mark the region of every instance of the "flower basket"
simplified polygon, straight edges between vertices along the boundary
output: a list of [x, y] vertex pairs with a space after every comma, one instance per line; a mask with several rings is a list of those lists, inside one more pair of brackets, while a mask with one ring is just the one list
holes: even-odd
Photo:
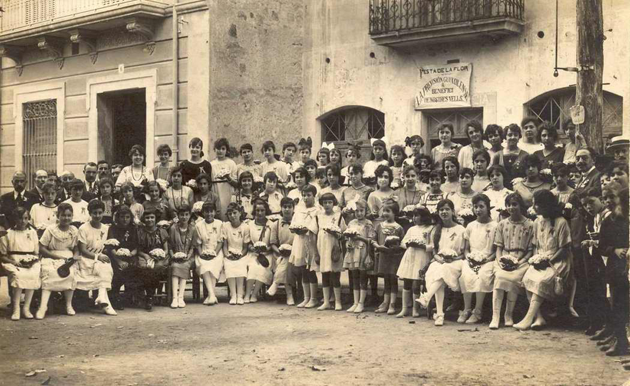
[[453, 261], [458, 257], [458, 253], [455, 250], [451, 249], [444, 249], [439, 252], [439, 254], [444, 260], [444, 261], [448, 263]]
[[392, 236], [387, 236], [384, 241], [384, 245], [389, 248], [397, 246], [400, 244], [400, 238], [397, 236]]
[[538, 270], [543, 270], [549, 266], [550, 264], [550, 258], [548, 255], [542, 254], [536, 254], [529, 258], [528, 263]]
[[190, 187], [191, 189], [196, 190], [197, 188], [197, 184], [196, 180], [192, 179], [186, 183], [186, 186]]
[[120, 244], [120, 242], [116, 239], [108, 239], [102, 244], [106, 247], [115, 248], [119, 246]]
[[119, 248], [115, 250], [115, 252], [116, 256], [123, 257], [130, 257], [131, 255], [131, 253], [129, 249], [125, 248]]
[[474, 251], [472, 251], [472, 252], [468, 254], [467, 259], [469, 265], [472, 270], [473, 270], [477, 275], [482, 265], [485, 263], [486, 255], [485, 253]]
[[336, 225], [335, 224], [331, 224], [331, 225], [324, 226], [322, 229], [333, 236], [339, 238], [341, 235], [342, 237], [342, 232], [340, 228]]
[[39, 263], [39, 257], [34, 255], [21, 255], [19, 259], [19, 267], [23, 268], [28, 269], [32, 268], [38, 261]]
[[416, 238], [411, 238], [406, 241], [405, 245], [409, 248], [409, 247], [414, 248], [419, 248], [426, 247], [426, 245], [423, 241], [423, 240]]
[[169, 185], [168, 181], [163, 179], [156, 179], [155, 181], [163, 191], [166, 191], [168, 189]]
[[173, 263], [183, 263], [187, 261], [188, 260], [188, 256], [186, 253], [182, 252], [177, 252], [173, 254], [171, 261]]
[[261, 241], [258, 241], [254, 243], [253, 247], [256, 253], [260, 254], [268, 251], [268, 248], [267, 244]]
[[499, 260], [499, 261], [502, 265], [503, 269], [507, 271], [513, 271], [518, 268], [519, 263], [517, 258], [515, 256], [509, 255], [503, 255]]
[[304, 225], [300, 224], [290, 225], [289, 229], [291, 232], [300, 235], [305, 235], [308, 230], [308, 228]]
[[154, 260], [157, 261], [161, 261], [166, 259], [166, 253], [163, 249], [159, 248], [155, 248], [149, 252], [149, 256]]
[[202, 251], [202, 252], [199, 257], [200, 257], [200, 259], [207, 261], [209, 261], [215, 258], [216, 256], [216, 252], [213, 250], [208, 250], [210, 249]]
[[288, 257], [291, 255], [292, 247], [291, 245], [287, 244], [283, 244], [281, 245], [280, 245], [279, 249], [281, 256]]
[[202, 201], [198, 201], [194, 203], [192, 208], [192, 212], [199, 214], [201, 214], [204, 202]]

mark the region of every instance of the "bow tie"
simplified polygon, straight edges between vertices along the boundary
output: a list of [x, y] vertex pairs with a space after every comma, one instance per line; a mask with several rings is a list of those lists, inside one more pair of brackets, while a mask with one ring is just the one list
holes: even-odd
[[281, 220], [281, 225], [290, 225], [291, 223], [291, 221]]

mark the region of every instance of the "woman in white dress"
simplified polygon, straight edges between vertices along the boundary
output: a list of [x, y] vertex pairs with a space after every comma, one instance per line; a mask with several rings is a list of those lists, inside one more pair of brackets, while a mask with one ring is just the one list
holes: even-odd
[[99, 199], [93, 199], [88, 205], [88, 210], [91, 220], [80, 227], [78, 237], [78, 246], [80, 254], [78, 265], [76, 268], [76, 288], [85, 291], [98, 291], [98, 295], [95, 301], [96, 305], [104, 310], [104, 313], [111, 316], [118, 315], [109, 302], [108, 291], [111, 287], [113, 276], [113, 271], [110, 260], [103, 252], [104, 246], [108, 233], [109, 227], [101, 222], [104, 212], [105, 206]]
[[29, 212], [23, 207], [17, 207], [12, 214], [15, 221], [15, 226], [7, 231], [6, 235], [0, 238], [0, 261], [4, 270], [8, 272], [9, 285], [13, 287], [12, 298], [13, 310], [11, 320], [20, 320], [20, 307], [21, 293], [25, 292], [24, 304], [22, 308], [22, 315], [27, 319], [33, 319], [30, 307], [34, 291], [40, 288], [41, 284], [40, 274], [41, 266], [38, 256], [39, 248], [36, 231], [28, 226], [30, 218]]
[[76, 315], [72, 306], [72, 302], [75, 286], [76, 288], [75, 269], [71, 264], [68, 270], [69, 274], [65, 277], [59, 276], [58, 269], [66, 264], [70, 264], [74, 263], [79, 259], [78, 242], [78, 229], [71, 225], [73, 217], [73, 211], [72, 206], [67, 203], [63, 203], [59, 205], [57, 216], [59, 219], [59, 224], [49, 226], [44, 232], [40, 240], [39, 248], [42, 256], [41, 262], [42, 270], [41, 268], [42, 289], [40, 305], [39, 309], [36, 314], [36, 319], [44, 319], [47, 310], [47, 306], [52, 291], [63, 291], [66, 303], [66, 313], [71, 316]]
[[132, 163], [131, 165], [124, 167], [116, 180], [116, 187], [121, 187], [126, 182], [130, 182], [136, 187], [141, 187], [143, 181], [154, 181], [154, 176], [150, 169], [144, 166], [145, 157], [145, 149], [139, 145], [133, 145], [129, 153]]
[[219, 220], [215, 220], [216, 209], [214, 203], [210, 202], [204, 202], [202, 209], [203, 221], [199, 221], [194, 225], [197, 233], [197, 242], [195, 246], [196, 252], [195, 264], [197, 273], [202, 279], [208, 291], [208, 296], [202, 304], [209, 305], [217, 304], [218, 300], [215, 294], [215, 286], [217, 281], [221, 280], [224, 266], [224, 259], [222, 250], [223, 244], [222, 229], [223, 223]]

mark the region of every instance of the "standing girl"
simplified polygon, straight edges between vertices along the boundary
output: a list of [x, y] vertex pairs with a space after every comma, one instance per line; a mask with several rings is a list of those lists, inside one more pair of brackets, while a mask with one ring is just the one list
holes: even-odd
[[192, 189], [188, 186], [183, 186], [183, 170], [182, 166], [174, 166], [170, 172], [170, 186], [166, 191], [164, 195], [171, 212], [175, 214], [178, 213], [180, 207], [185, 206], [192, 207], [194, 203], [194, 195]]
[[242, 207], [247, 219], [253, 219], [253, 206], [252, 206], [254, 195], [253, 191], [254, 177], [252, 173], [248, 171], [244, 171], [239, 175], [238, 180], [238, 189], [232, 197], [231, 202], [234, 202], [238, 204]]
[[221, 236], [223, 240], [222, 246], [224, 259], [224, 268], [230, 293], [229, 305], [242, 305], [249, 302], [249, 295], [246, 302], [244, 298], [245, 292], [245, 281], [248, 274], [248, 266], [249, 260], [247, 256], [248, 247], [251, 242], [250, 233], [248, 223], [243, 221], [245, 215], [241, 207], [236, 203], [230, 203], [226, 211], [229, 223], [224, 223], [221, 230]]
[[162, 196], [161, 186], [156, 181], [152, 181], [146, 184], [146, 189], [149, 199], [143, 202], [144, 211], [153, 210], [156, 214], [158, 224], [160, 221], [168, 221], [176, 217], [177, 213], [171, 209], [166, 198]]
[[293, 218], [295, 205], [292, 199], [285, 197], [281, 201], [281, 213], [282, 217], [276, 222], [277, 226], [272, 235], [271, 245], [276, 255], [275, 269], [273, 283], [269, 288], [267, 292], [268, 296], [274, 296], [277, 290], [278, 284], [284, 284], [287, 297], [287, 305], [292, 306], [296, 304], [293, 296], [294, 278], [290, 273], [293, 269], [292, 265], [289, 265], [288, 261], [291, 253], [293, 243], [294, 235], [289, 229]]
[[[133, 215], [129, 207], [125, 205], [121, 205], [115, 212], [115, 224], [109, 227], [107, 239], [116, 239], [119, 244], [116, 248], [106, 249], [112, 263], [113, 274], [112, 287], [110, 294], [113, 303], [113, 307], [117, 310], [124, 310], [125, 305], [131, 305], [133, 294], [138, 284], [132, 274], [135, 270], [135, 265], [137, 258], [137, 230], [133, 224]], [[120, 299], [120, 288], [125, 285], [125, 299]]]
[[500, 222], [495, 229], [494, 243], [496, 246], [495, 273], [493, 295], [493, 314], [489, 329], [498, 329], [500, 320], [500, 314], [504, 297], [507, 291], [507, 301], [505, 313], [505, 326], [513, 326], [512, 314], [519, 294], [522, 290], [522, 279], [528, 268], [528, 260], [532, 253], [532, 245], [533, 225], [532, 221], [523, 216], [527, 209], [521, 196], [517, 193], [512, 193], [505, 198], [505, 206], [510, 217]]
[[493, 165], [488, 169], [488, 173], [491, 183], [491, 187], [484, 192], [485, 195], [489, 197], [491, 205], [491, 216], [493, 220], [499, 221], [503, 218], [500, 218], [502, 212], [506, 211], [505, 202], [505, 198], [513, 192], [504, 187], [504, 182], [507, 177], [507, 172], [501, 165]]
[[41, 236], [46, 228], [57, 223], [57, 217], [58, 211], [55, 202], [57, 195], [55, 184], [46, 182], [43, 186], [42, 190], [44, 202], [35, 204], [31, 207], [30, 214], [31, 222], [40, 236]]
[[318, 309], [319, 311], [330, 309], [330, 287], [333, 287], [335, 302], [335, 310], [338, 311], [342, 310], [341, 298], [340, 275], [343, 268], [343, 252], [340, 239], [346, 227], [340, 211], [334, 211], [334, 207], [338, 204], [337, 199], [333, 193], [325, 193], [320, 197], [319, 202], [324, 209], [324, 213], [318, 214], [316, 222], [318, 226], [317, 241], [317, 248], [319, 256], [319, 270], [322, 275], [322, 283], [324, 302]]
[[99, 199], [92, 199], [88, 205], [88, 211], [92, 220], [85, 223], [79, 228], [78, 239], [78, 246], [81, 257], [76, 268], [76, 288], [83, 291], [93, 291], [98, 290], [98, 295], [95, 301], [96, 306], [102, 308], [105, 314], [113, 316], [118, 315], [110, 304], [107, 292], [111, 287], [113, 272], [109, 257], [103, 253], [104, 247], [104, 243], [108, 234], [109, 227], [101, 223], [102, 218], [104, 211], [104, 205]]
[[425, 272], [431, 257], [430, 253], [433, 248], [431, 241], [431, 233], [433, 229], [431, 213], [424, 206], [417, 206], [413, 213], [414, 226], [408, 230], [400, 245], [406, 249], [397, 272], [397, 276], [404, 281], [404, 285], [402, 301], [402, 311], [396, 316], [400, 318], [408, 316], [408, 308], [410, 303], [413, 303], [413, 317], [419, 317], [418, 302], [412, 302], [412, 297], [417, 297], [420, 293], [420, 281], [423, 277], [420, 276], [420, 271]]
[[[210, 202], [214, 204], [216, 208], [220, 208], [220, 202], [219, 198], [211, 189], [212, 183], [210, 175], [206, 174], [199, 174], [195, 180], [197, 188], [196, 192], [193, 196], [193, 208], [197, 204], [197, 207], [202, 206], [206, 202]], [[201, 214], [201, 208], [199, 208], [196, 214], [197, 214], [201, 220], [203, 217]], [[202, 202], [200, 204], [196, 203]], [[253, 182], [253, 176], [252, 179]]]
[[138, 229], [138, 264], [137, 277], [141, 278], [143, 288], [146, 294], [145, 301], [145, 309], [151, 312], [153, 305], [153, 297], [160, 286], [160, 280], [167, 280], [169, 263], [169, 237], [166, 230], [157, 226], [157, 213], [152, 210], [148, 210], [143, 213], [142, 220], [145, 226]]
[[449, 156], [454, 156], [457, 160], [457, 158], [461, 145], [452, 142], [452, 138], [454, 135], [454, 126], [450, 123], [443, 123], [438, 128], [438, 137], [441, 142], [438, 146], [434, 147], [431, 151], [431, 155], [434, 162], [434, 167], [438, 168], [442, 167], [442, 160]]
[[311, 159], [312, 149], [312, 141], [311, 137], [306, 138], [308, 139], [301, 138], [299, 142], [298, 143], [298, 149], [300, 158], [299, 161], [300, 166], [304, 166], [307, 160]]
[[446, 197], [454, 203], [455, 207], [454, 211], [457, 216], [462, 217], [465, 222], [464, 227], [469, 222], [473, 221], [474, 217], [472, 199], [476, 194], [472, 189], [474, 174], [472, 170], [468, 168], [463, 168], [460, 173], [459, 177], [460, 183], [460, 189], [456, 192], [447, 194]]
[[73, 295], [76, 284], [73, 265], [69, 267], [69, 275], [65, 277], [61, 277], [58, 273], [58, 269], [66, 263], [75, 262], [79, 259], [78, 242], [78, 232], [77, 228], [71, 225], [73, 212], [72, 208], [69, 204], [61, 203], [58, 209], [59, 224], [53, 225], [47, 228], [40, 240], [39, 248], [42, 256], [41, 265], [42, 291], [40, 305], [39, 309], [36, 314], [36, 318], [42, 320], [45, 316], [51, 292], [55, 292], [59, 291], [64, 292], [66, 304], [66, 313], [71, 316], [75, 314], [72, 304]]
[[344, 218], [348, 224], [354, 217], [354, 208], [350, 208], [348, 205], [362, 199], [367, 202], [369, 196], [373, 189], [364, 184], [362, 180], [363, 178], [363, 168], [360, 164], [349, 166], [349, 177], [350, 186], [343, 190], [340, 205], [343, 210], [344, 208]]
[[341, 169], [341, 174], [344, 179], [344, 185], [351, 185], [350, 178], [350, 168], [353, 166], [358, 164], [358, 161], [361, 157], [361, 147], [359, 142], [354, 144], [350, 144], [346, 153], [346, 162], [347, 166]]
[[442, 184], [441, 189], [444, 193], [450, 193], [458, 191], [460, 187], [459, 179], [460, 167], [459, 163], [456, 157], [452, 156], [448, 156], [442, 160], [442, 170], [446, 177], [446, 182]]
[[403, 169], [405, 158], [404, 148], [400, 145], [396, 145], [391, 147], [391, 157], [389, 162], [389, 166], [391, 167], [393, 174], [392, 188], [397, 189], [403, 185], [403, 180], [404, 178], [403, 173]]
[[134, 186], [129, 181], [121, 186], [122, 200], [122, 204], [129, 207], [133, 215], [133, 220], [135, 224], [140, 224], [142, 216], [144, 209], [143, 205], [137, 202], [136, 201], [134, 193]]
[[429, 184], [430, 190], [425, 194], [421, 200], [420, 204], [426, 207], [432, 213], [437, 213], [437, 204], [446, 197], [440, 188], [442, 184], [442, 172], [438, 170], [433, 170], [429, 175]]
[[191, 278], [191, 269], [193, 269], [194, 259], [194, 248], [196, 241], [195, 227], [191, 223], [191, 208], [186, 205], [182, 205], [177, 214], [179, 221], [171, 226], [169, 234], [171, 247], [170, 252], [171, 262], [170, 271], [172, 294], [172, 299], [171, 308], [184, 308], [186, 305], [184, 299], [186, 285], [186, 281]]
[[228, 157], [230, 146], [228, 140], [224, 138], [221, 138], [215, 142], [214, 147], [217, 158], [212, 161], [212, 179], [214, 182], [212, 186], [212, 190], [219, 198], [221, 207], [217, 209], [217, 217], [224, 221], [226, 220], [225, 209], [230, 202], [233, 192], [233, 185], [235, 188], [237, 184], [236, 169], [236, 165], [234, 161]]
[[506, 187], [512, 189], [512, 179], [525, 176], [524, 160], [528, 153], [518, 147], [521, 136], [521, 128], [516, 124], [509, 124], [504, 130], [507, 146], [507, 147], [501, 150], [494, 155], [492, 162], [493, 165], [499, 165], [504, 167], [507, 173], [507, 177], [504, 181]]
[[398, 277], [396, 276], [404, 251], [400, 247], [400, 242], [404, 236], [404, 231], [401, 225], [395, 222], [395, 218], [400, 210], [398, 205], [394, 200], [388, 199], [383, 202], [381, 210], [381, 215], [382, 221], [377, 224], [375, 229], [376, 239], [372, 241], [372, 245], [377, 252], [377, 267], [376, 271], [378, 275], [384, 277], [384, 300], [374, 312], [381, 313], [385, 312], [389, 315], [395, 314], [395, 305], [398, 293]]
[[157, 149], [157, 153], [160, 163], [152, 169], [152, 173], [155, 180], [159, 180], [168, 181], [168, 179], [170, 168], [170, 159], [172, 155], [172, 151], [169, 145], [165, 144], [160, 144]]
[[[287, 193], [287, 197], [288, 197], [296, 201], [296, 208], [303, 208], [304, 204], [302, 198], [301, 190], [308, 186], [313, 186], [309, 184], [310, 180], [311, 182], [310, 175], [305, 167], [300, 167], [295, 170], [293, 175], [294, 183], [295, 181], [296, 188], [292, 190]], [[313, 188], [317, 193], [317, 190], [314, 185]]]
[[435, 326], [442, 326], [444, 322], [444, 308], [445, 288], [447, 286], [457, 293], [460, 290], [459, 281], [461, 274], [464, 249], [464, 238], [465, 228], [454, 221], [454, 205], [452, 201], [445, 199], [437, 203], [437, 208], [439, 219], [438, 223], [435, 229], [433, 241], [433, 259], [426, 273], [426, 280], [427, 292], [419, 297], [417, 300], [423, 307], [427, 308], [432, 297], [435, 295], [436, 301], [436, 309]]
[[189, 147], [190, 159], [182, 161], [180, 164], [183, 178], [182, 184], [187, 184], [190, 180], [194, 180], [198, 175], [203, 174], [212, 175], [212, 165], [206, 160], [201, 160], [204, 155], [203, 148], [203, 141], [199, 138], [195, 137], [190, 140]]
[[340, 202], [342, 198], [342, 194], [345, 188], [341, 186], [340, 181], [341, 177], [340, 170], [336, 165], [328, 165], [325, 170], [329, 186], [321, 190], [320, 191], [320, 197], [327, 193], [330, 193], [334, 195], [337, 201], [336, 206]]
[[113, 224], [113, 220], [114, 208], [118, 205], [118, 201], [113, 197], [114, 182], [109, 178], [105, 177], [100, 179], [98, 183], [99, 187], [100, 199], [105, 205], [105, 209], [103, 219], [103, 223], [109, 225]]
[[273, 216], [280, 213], [281, 207], [281, 201], [283, 197], [282, 193], [277, 190], [278, 184], [278, 176], [273, 172], [267, 172], [264, 176], [264, 190], [259, 197], [267, 201]]
[[[405, 139], [405, 145], [411, 149], [411, 153], [408, 158], [404, 159], [404, 164], [413, 166], [417, 162], [417, 158], [421, 155], [421, 150], [424, 146], [424, 142], [421, 136], [417, 135], [410, 136]], [[393, 147], [392, 152], [393, 154]]]
[[321, 168], [325, 168], [330, 162], [330, 149], [326, 147], [321, 147], [317, 154], [317, 162], [319, 167]]
[[270, 172], [274, 172], [280, 180], [280, 182], [285, 183], [289, 181], [290, 177], [288, 164], [283, 162], [276, 159], [276, 148], [274, 142], [270, 141], [265, 141], [262, 146], [261, 150], [266, 160], [261, 164], [262, 173], [263, 177]]
[[[473, 197], [472, 202], [474, 211], [477, 219], [466, 226], [464, 253], [466, 260], [462, 265], [462, 274], [460, 280], [460, 285], [464, 300], [464, 310], [459, 319], [458, 323], [479, 323], [482, 318], [482, 308], [486, 293], [491, 293], [493, 289], [495, 252], [494, 239], [494, 233], [497, 223], [490, 216], [490, 200], [485, 194], [478, 194]], [[472, 297], [475, 293], [475, 308], [471, 313]]]
[[376, 185], [376, 178], [375, 174], [377, 167], [381, 165], [388, 166], [389, 164], [387, 150], [385, 142], [381, 139], [372, 139], [372, 148], [371, 159], [365, 163], [364, 168], [364, 178], [366, 184], [372, 186]]
[[366, 213], [368, 209], [366, 200], [359, 199], [355, 202], [354, 219], [348, 223], [347, 229], [344, 233], [346, 240], [346, 253], [344, 258], [343, 267], [349, 270], [352, 280], [352, 286], [354, 303], [346, 312], [362, 313], [364, 309], [368, 286], [368, 271], [374, 270], [374, 261], [371, 255], [371, 241], [375, 236], [375, 231], [372, 222], [366, 218]]
[[[271, 222], [266, 218], [270, 213], [269, 207], [265, 201], [258, 199], [253, 203], [253, 211], [254, 221], [249, 221], [248, 225], [250, 237], [250, 241], [252, 245], [248, 261], [248, 267], [245, 297], [245, 303], [249, 302], [254, 303], [258, 301], [258, 295], [263, 284], [270, 285], [272, 281], [273, 275], [271, 268], [271, 250], [270, 246], [272, 233], [271, 226]], [[264, 243], [265, 247], [256, 248], [255, 243]], [[267, 266], [264, 266], [266, 260]]]
[[375, 172], [377, 189], [368, 196], [368, 207], [376, 226], [376, 224], [382, 220], [380, 211], [384, 201], [394, 196], [394, 192], [390, 186], [393, 180], [393, 174], [391, 169], [387, 166], [379, 165]]
[[34, 318], [30, 311], [30, 306], [35, 290], [41, 287], [41, 266], [39, 258], [39, 245], [36, 231], [29, 227], [30, 215], [24, 207], [19, 206], [14, 209], [12, 214], [15, 221], [15, 226], [8, 230], [6, 235], [0, 238], [0, 260], [4, 269], [8, 274], [9, 284], [13, 288], [12, 297], [13, 310], [11, 320], [16, 321], [20, 319], [20, 307], [21, 295], [24, 290], [25, 295], [24, 304], [22, 308], [22, 315], [27, 319]]
[[[124, 167], [116, 180], [116, 186], [118, 187], [122, 186], [125, 182], [131, 182], [134, 187], [141, 187], [143, 181], [150, 181], [154, 180], [153, 174], [151, 172], [148, 168], [144, 166], [145, 156], [145, 148], [139, 145], [133, 145], [129, 152], [129, 156], [132, 162], [131, 165]], [[75, 207], [75, 217], [77, 215]]]
[[490, 155], [485, 149], [481, 149], [474, 152], [473, 156], [473, 160], [475, 172], [474, 182], [471, 188], [476, 192], [480, 193], [486, 190], [491, 184], [488, 174], [487, 170], [489, 165], [490, 159]]
[[215, 286], [223, 270], [224, 263], [224, 259], [222, 251], [223, 245], [222, 227], [223, 223], [219, 220], [215, 220], [216, 208], [210, 201], [203, 204], [202, 213], [204, 221], [198, 221], [195, 226], [197, 236], [195, 248], [196, 249], [195, 266], [198, 274], [203, 280], [209, 295], [203, 302], [204, 305], [211, 305], [219, 303], [215, 294]]
[[341, 172], [342, 166], [342, 157], [341, 153], [338, 148], [334, 148], [330, 150], [330, 163], [326, 166], [337, 166]]
[[[292, 221], [291, 229], [296, 235], [294, 239], [289, 263], [298, 269], [301, 273], [304, 296], [304, 300], [296, 306], [299, 308], [314, 308], [317, 304], [317, 297], [318, 281], [316, 271], [311, 269], [318, 269], [317, 235], [318, 229], [316, 219], [319, 210], [315, 205], [316, 188], [311, 185], [306, 185], [301, 189], [303, 206], [296, 206], [296, 212]], [[299, 170], [305, 170], [301, 168], [296, 171], [296, 176]]]

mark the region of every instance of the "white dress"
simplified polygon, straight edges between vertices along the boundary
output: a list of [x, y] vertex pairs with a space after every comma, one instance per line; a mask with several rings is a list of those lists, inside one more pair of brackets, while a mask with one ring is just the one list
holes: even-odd
[[[429, 267], [426, 274], [426, 285], [428, 289], [434, 282], [443, 281], [452, 291], [460, 292], [459, 278], [460, 279], [462, 267], [462, 260], [456, 260], [451, 262], [440, 263], [436, 261], [432, 262]], [[455, 225], [449, 228], [442, 228], [442, 231], [439, 244], [439, 249], [437, 253], [442, 253], [448, 249], [454, 250], [459, 256], [463, 254], [465, 228], [460, 225]]]
[[341, 272], [343, 269], [343, 253], [341, 241], [328, 232], [323, 230], [324, 227], [332, 225], [338, 226], [343, 233], [346, 229], [346, 225], [340, 212], [333, 212], [331, 216], [321, 213], [317, 215], [318, 232], [317, 235], [317, 248], [320, 260], [318, 271], [323, 273], [328, 272]]
[[[111, 263], [105, 263], [82, 255], [76, 265], [76, 288], [83, 291], [96, 290], [101, 288], [110, 289], [113, 276], [113, 271]], [[87, 222], [79, 228], [78, 241], [84, 244], [89, 251], [101, 253], [103, 250], [104, 242], [107, 238], [109, 227], [102, 223], [100, 229], [93, 228], [91, 223]]]
[[[228, 247], [228, 250], [236, 250], [240, 253], [247, 244], [251, 242], [249, 228], [246, 222], [242, 222], [239, 227], [235, 228], [229, 223], [224, 223], [222, 227], [222, 236]], [[246, 255], [237, 260], [231, 260], [224, 256], [224, 269], [226, 278], [237, 278], [242, 277], [244, 278], [248, 276], [248, 256]]]
[[42, 203], [37, 204], [33, 205], [30, 211], [31, 222], [36, 229], [41, 231], [45, 230], [48, 226], [53, 225], [57, 223], [57, 206], [50, 207], [46, 206]]
[[[218, 244], [223, 242], [222, 233], [222, 229], [223, 223], [219, 220], [215, 219], [212, 223], [208, 224], [205, 220], [197, 222], [195, 226], [198, 235], [197, 242], [198, 249], [201, 251], [208, 250], [216, 251]], [[201, 259], [198, 254], [195, 257], [195, 263], [197, 274], [200, 276], [209, 271], [217, 281], [224, 281], [225, 275], [223, 274], [224, 262], [223, 253], [221, 249], [217, 254], [217, 256], [210, 260]]]
[[483, 193], [490, 199], [491, 209], [491, 218], [496, 221], [499, 221], [500, 214], [501, 210], [506, 208], [505, 199], [509, 194], [513, 193], [510, 189], [504, 188], [500, 190], [496, 190], [491, 188]]
[[[415, 225], [408, 230], [401, 243], [406, 249], [397, 272], [397, 276], [401, 279], [420, 280], [419, 272], [426, 267], [430, 260], [428, 252], [433, 248], [431, 240], [433, 227], [432, 225], [423, 225], [421, 226]], [[407, 245], [410, 239], [418, 239], [422, 241], [427, 248], [425, 249], [413, 247]]]
[[85, 223], [89, 222], [91, 219], [88, 210], [88, 203], [82, 199], [79, 203], [75, 202], [71, 199], [67, 199], [64, 203], [70, 204], [73, 208], [73, 214], [72, 223], [76, 222]]
[[211, 162], [212, 170], [212, 184], [211, 189], [219, 198], [221, 206], [220, 207], [220, 212], [217, 212], [217, 217], [223, 221], [227, 221], [226, 214], [226, 210], [231, 200], [233, 193], [233, 187], [225, 180], [218, 178], [228, 174], [233, 181], [237, 181], [237, 167], [235, 162], [232, 159], [226, 158], [223, 160], [216, 159]]
[[[252, 250], [248, 256], [248, 265], [247, 280], [256, 280], [269, 285], [271, 284], [273, 278], [272, 265], [272, 261], [273, 257], [271, 252], [264, 253], [269, 263], [269, 267], [263, 267], [258, 261], [258, 254]], [[257, 242], [260, 241], [264, 242], [269, 247], [270, 243], [272, 231], [271, 227], [273, 222], [269, 221], [264, 225], [265, 226], [256, 224], [254, 220], [248, 221], [249, 234], [251, 239], [252, 245]], [[263, 233], [263, 228], [264, 230], [264, 236]]]
[[[483, 292], [488, 293], [493, 291], [494, 271], [494, 261], [489, 261], [483, 264], [476, 273], [466, 260], [462, 264], [462, 273], [460, 279], [461, 293]], [[480, 252], [488, 256], [492, 253], [494, 242], [494, 234], [497, 224], [494, 220], [482, 225], [477, 221], [473, 221], [466, 227], [465, 238], [469, 242], [471, 252]]]
[[130, 165], [124, 167], [121, 172], [116, 181], [115, 184], [118, 188], [127, 182], [131, 182], [135, 187], [141, 187], [143, 180], [150, 181], [154, 181], [154, 177], [152, 171], [148, 168], [143, 166], [140, 174], [134, 174], [132, 170], [132, 166]]
[[[39, 256], [39, 247], [37, 235], [34, 229], [30, 229], [23, 230], [9, 229], [4, 237], [0, 238], [0, 255], [9, 256], [18, 261], [29, 256]], [[41, 284], [40, 274], [41, 272], [41, 263], [38, 261], [29, 268], [18, 267], [12, 264], [2, 263], [2, 267], [7, 271], [10, 285], [15, 288], [34, 290], [40, 288]]]
[[53, 291], [59, 291], [74, 290], [76, 286], [76, 280], [75, 275], [76, 269], [74, 265], [70, 267], [70, 275], [64, 278], [60, 277], [56, 271], [59, 267], [66, 263], [66, 259], [72, 258], [74, 253], [73, 251], [78, 242], [78, 229], [71, 225], [66, 232], [60, 230], [56, 225], [47, 228], [42, 236], [39, 243], [56, 255], [62, 255], [65, 259], [55, 259], [42, 257], [41, 261], [42, 267], [41, 273], [42, 285], [42, 289]]

